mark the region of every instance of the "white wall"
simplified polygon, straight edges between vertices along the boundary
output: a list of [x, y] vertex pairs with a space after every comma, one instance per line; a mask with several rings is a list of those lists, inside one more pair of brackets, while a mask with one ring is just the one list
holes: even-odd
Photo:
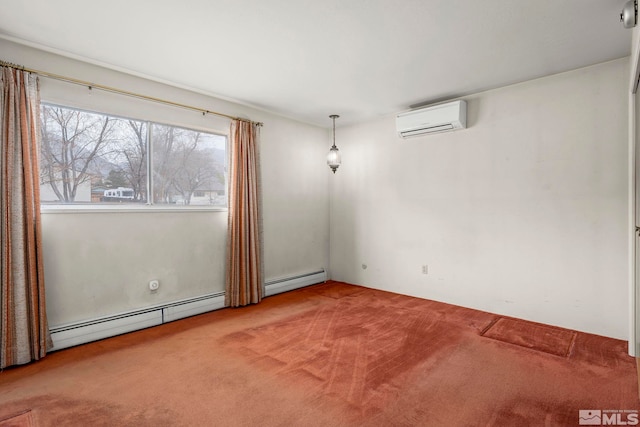
[[[628, 58], [468, 96], [469, 129], [403, 140], [396, 136], [393, 116], [337, 130], [336, 141], [343, 154], [343, 165], [331, 182], [331, 274], [335, 279], [627, 340], [628, 254], [627, 231], [627, 122]], [[428, 264], [428, 275], [422, 275], [421, 265]]]
[[[227, 212], [146, 212], [43, 213], [43, 233], [47, 310], [51, 326], [122, 312], [223, 290]], [[264, 122], [261, 132], [261, 145], [264, 209], [265, 274], [266, 280], [315, 271], [328, 265], [328, 175], [324, 159], [329, 139], [329, 131], [244, 106], [56, 55], [0, 39], [1, 59], [29, 67], [241, 117]], [[43, 100], [86, 109], [228, 134], [229, 120], [122, 96], [89, 89], [48, 79], [41, 79], [41, 95]], [[147, 286], [150, 279], [160, 279], [161, 287], [157, 293], [149, 292]]]

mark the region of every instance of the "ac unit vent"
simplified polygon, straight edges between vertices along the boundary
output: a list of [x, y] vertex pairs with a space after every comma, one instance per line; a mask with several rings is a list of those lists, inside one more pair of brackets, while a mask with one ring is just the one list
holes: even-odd
[[396, 125], [399, 136], [406, 138], [426, 134], [442, 132], [466, 128], [466, 101], [460, 100], [404, 112], [396, 114]]

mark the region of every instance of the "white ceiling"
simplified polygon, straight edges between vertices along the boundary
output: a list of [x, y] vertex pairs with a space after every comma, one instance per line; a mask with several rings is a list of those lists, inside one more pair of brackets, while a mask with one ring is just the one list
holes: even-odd
[[341, 114], [337, 125], [365, 120], [407, 109], [412, 105], [438, 101], [627, 56], [631, 47], [631, 30], [624, 29], [618, 18], [625, 0], [218, 0], [112, 0], [105, 2], [66, 0], [0, 0], [0, 34], [152, 77], [227, 98], [321, 126], [330, 126], [329, 114]]

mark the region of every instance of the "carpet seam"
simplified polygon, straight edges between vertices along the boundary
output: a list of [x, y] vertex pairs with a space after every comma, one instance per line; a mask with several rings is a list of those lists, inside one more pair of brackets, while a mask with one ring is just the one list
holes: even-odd
[[480, 332], [480, 336], [485, 336], [486, 332], [497, 323], [500, 319], [505, 318], [502, 316], [497, 316]]
[[29, 413], [32, 412], [32, 409], [27, 409], [9, 416], [5, 418], [0, 419], [0, 422], [4, 422], [21, 416]]
[[576, 341], [577, 341], [578, 332], [577, 331], [573, 331], [573, 336], [567, 350], [565, 357], [568, 358], [570, 357], [572, 353], [575, 346]]

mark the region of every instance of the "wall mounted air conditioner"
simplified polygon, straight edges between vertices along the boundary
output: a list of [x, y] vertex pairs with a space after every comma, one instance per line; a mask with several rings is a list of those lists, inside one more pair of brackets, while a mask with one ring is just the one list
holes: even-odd
[[403, 138], [432, 133], [448, 131], [466, 128], [466, 101], [462, 100], [459, 100], [422, 108], [396, 114], [396, 123], [398, 134]]

